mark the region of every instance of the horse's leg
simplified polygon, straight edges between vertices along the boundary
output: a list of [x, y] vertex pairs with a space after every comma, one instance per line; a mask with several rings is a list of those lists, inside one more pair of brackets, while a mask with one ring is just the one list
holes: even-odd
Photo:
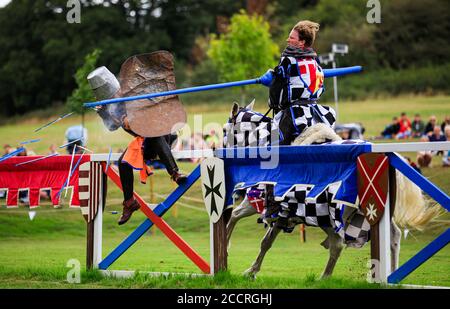
[[398, 226], [397, 226], [393, 220], [391, 220], [391, 271], [397, 270], [399, 262], [400, 247], [401, 235], [401, 231]]
[[226, 228], [227, 236], [227, 242], [229, 246], [231, 235], [236, 224], [239, 220], [245, 217], [247, 217], [257, 213], [256, 209], [250, 205], [250, 204], [247, 197], [245, 197], [241, 204], [233, 210], [231, 216], [229, 220]]
[[281, 230], [275, 226], [273, 226], [268, 229], [261, 243], [261, 246], [259, 254], [257, 258], [249, 269], [244, 272], [244, 274], [254, 279], [259, 271], [261, 267], [264, 257], [267, 252], [271, 247], [274, 241]]
[[329, 249], [329, 258], [326, 266], [321, 276], [321, 279], [326, 278], [332, 275], [335, 266], [344, 246], [343, 239], [338, 235], [340, 234], [335, 233], [334, 229], [330, 227], [326, 228], [322, 228], [327, 235], [327, 239], [321, 244], [327, 249]]

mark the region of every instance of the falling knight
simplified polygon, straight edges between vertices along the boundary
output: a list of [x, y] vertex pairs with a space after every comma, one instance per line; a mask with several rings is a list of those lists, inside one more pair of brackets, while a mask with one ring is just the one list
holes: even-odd
[[[113, 131], [121, 128], [131, 135], [133, 139], [121, 156], [118, 162], [120, 178], [123, 189], [124, 200], [122, 214], [118, 222], [119, 225], [126, 223], [130, 218], [133, 212], [140, 208], [139, 204], [133, 195], [133, 186], [134, 182], [133, 169], [139, 170], [141, 183], [145, 183], [146, 178], [152, 173], [146, 163], [150, 160], [159, 159], [165, 166], [172, 180], [179, 184], [184, 183], [188, 177], [180, 172], [171, 151], [171, 146], [175, 144], [177, 137], [176, 133], [186, 122], [186, 113], [177, 95], [150, 99], [138, 100], [131, 102], [97, 106], [96, 110], [108, 130]], [[89, 74], [87, 78], [97, 100], [103, 100], [176, 89], [175, 78], [173, 70], [173, 57], [167, 50], [133, 56], [126, 60], [121, 67], [118, 79], [104, 66], [98, 68]]]

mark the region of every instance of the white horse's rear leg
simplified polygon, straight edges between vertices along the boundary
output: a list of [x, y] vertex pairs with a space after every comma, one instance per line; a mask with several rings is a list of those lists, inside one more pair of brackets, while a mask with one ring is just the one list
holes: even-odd
[[321, 279], [326, 278], [332, 275], [333, 271], [342, 251], [344, 247], [344, 243], [342, 238], [336, 233], [333, 228], [329, 227], [330, 228], [321, 228], [327, 235], [327, 239], [321, 244], [327, 249], [329, 249], [329, 258], [326, 266], [321, 276]]
[[229, 221], [226, 228], [227, 236], [227, 240], [228, 246], [229, 248], [231, 235], [237, 222], [241, 219], [255, 214], [257, 213], [256, 209], [250, 205], [250, 204], [247, 197], [245, 197], [241, 204], [234, 209], [233, 210]]
[[397, 269], [399, 264], [400, 244], [401, 240], [401, 236], [402, 234], [400, 228], [395, 224], [394, 220], [391, 220], [391, 270], [393, 271]]
[[249, 269], [244, 272], [244, 275], [251, 277], [252, 279], [256, 278], [256, 275], [259, 271], [266, 253], [271, 247], [274, 241], [281, 230], [275, 226], [269, 228], [268, 229], [261, 243], [260, 253], [259, 254], [257, 258]]

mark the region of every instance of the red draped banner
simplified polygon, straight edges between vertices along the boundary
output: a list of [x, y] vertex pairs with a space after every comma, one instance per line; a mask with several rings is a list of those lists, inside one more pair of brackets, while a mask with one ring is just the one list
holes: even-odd
[[[8, 207], [17, 207], [19, 191], [28, 191], [29, 197], [30, 207], [35, 207], [39, 206], [40, 200], [40, 190], [50, 190], [51, 194], [51, 201], [54, 206], [59, 206], [60, 198], [58, 194], [65, 183], [69, 175], [69, 170], [72, 156], [68, 155], [61, 155], [22, 165], [16, 166], [17, 164], [39, 158], [42, 156], [13, 157], [5, 161], [0, 163], [0, 190], [6, 190], [7, 194], [6, 202]], [[70, 206], [80, 207], [78, 182], [79, 178], [78, 166], [71, 177], [68, 186], [73, 188], [70, 202]], [[90, 156], [85, 154], [81, 160], [80, 165], [90, 161]], [[75, 155], [72, 170], [80, 158], [81, 155]]]

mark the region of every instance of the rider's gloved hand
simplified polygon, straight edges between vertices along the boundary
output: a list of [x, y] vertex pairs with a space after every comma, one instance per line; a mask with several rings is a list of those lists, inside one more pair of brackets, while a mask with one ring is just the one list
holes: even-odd
[[274, 70], [272, 69], [268, 69], [266, 73], [259, 78], [260, 83], [268, 87], [270, 87], [271, 84], [273, 80], [274, 76]]

